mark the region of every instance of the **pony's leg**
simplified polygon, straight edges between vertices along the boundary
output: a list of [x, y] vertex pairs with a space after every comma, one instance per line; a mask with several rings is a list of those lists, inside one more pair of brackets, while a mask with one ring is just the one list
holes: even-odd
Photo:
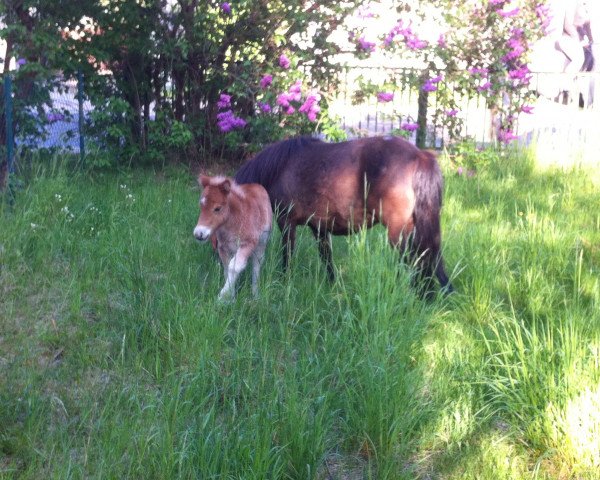
[[322, 231], [322, 230], [311, 225], [311, 229], [317, 241], [319, 254], [322, 260], [326, 264], [327, 273], [329, 281], [333, 282], [335, 279], [335, 274], [333, 264], [332, 254], [331, 239], [331, 235], [326, 231]]
[[225, 267], [225, 272], [226, 282], [218, 296], [219, 300], [223, 300], [228, 297], [233, 300], [235, 297], [235, 284], [239, 274], [243, 271], [247, 264], [248, 259], [252, 252], [252, 247], [245, 246], [238, 249], [236, 253]]
[[418, 234], [414, 229], [412, 214], [412, 206], [406, 199], [397, 198], [384, 204], [382, 223], [387, 226], [389, 244], [398, 249], [404, 260], [411, 263], [415, 261], [416, 275], [411, 282], [422, 297], [431, 297], [433, 292], [432, 278], [436, 269], [435, 260], [438, 256], [439, 245], [421, 245]]
[[282, 246], [283, 244], [282, 260], [283, 270], [287, 271], [290, 259], [295, 246], [296, 230], [296, 221], [290, 221], [287, 216], [283, 216], [278, 219], [278, 225], [282, 234]]
[[409, 237], [413, 230], [412, 215], [412, 207], [407, 199], [400, 198], [394, 201], [386, 200], [383, 204], [381, 219], [381, 223], [386, 226], [388, 233], [388, 240], [391, 246], [398, 249], [402, 255], [407, 249]]
[[438, 241], [433, 241], [429, 249], [424, 250], [419, 249], [415, 255], [419, 255], [418, 276], [420, 281], [418, 286], [421, 293], [424, 297], [433, 298], [435, 289], [433, 284], [434, 280], [434, 276], [438, 279], [442, 293], [446, 295], [453, 293], [454, 289], [444, 268], [444, 261], [441, 252], [441, 247]]
[[270, 233], [269, 231], [264, 231], [261, 235], [258, 243], [252, 255], [253, 266], [252, 273], [252, 292], [254, 297], [257, 298], [258, 296], [258, 284], [259, 276], [262, 264], [264, 260], [265, 252], [267, 243]]

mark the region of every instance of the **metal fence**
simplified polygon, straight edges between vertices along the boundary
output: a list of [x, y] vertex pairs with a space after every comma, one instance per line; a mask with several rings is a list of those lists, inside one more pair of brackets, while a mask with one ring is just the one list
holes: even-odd
[[79, 156], [81, 162], [85, 161], [85, 151], [84, 123], [86, 117], [93, 109], [91, 103], [84, 99], [84, 88], [82, 74], [75, 78], [57, 78], [43, 85], [38, 85], [27, 90], [43, 90], [47, 98], [36, 107], [28, 106], [26, 100], [22, 99], [22, 93], [14, 82], [10, 74], [4, 76], [3, 86], [4, 96], [0, 109], [4, 119], [4, 152], [9, 172], [14, 171], [15, 157], [24, 151], [58, 151]]
[[[419, 91], [415, 88], [414, 78], [420, 78], [422, 72], [418, 70], [369, 67], [350, 67], [345, 70], [343, 81], [338, 84], [329, 111], [339, 117], [341, 125], [350, 137], [385, 135], [401, 129], [403, 124], [417, 122], [419, 115]], [[560, 138], [567, 142], [585, 145], [593, 142], [598, 137], [596, 124], [600, 118], [600, 100], [594, 101], [596, 85], [600, 85], [600, 73], [590, 73], [568, 74], [564, 73], [532, 73], [530, 87], [537, 95], [537, 100], [532, 103], [533, 111], [529, 113], [522, 112], [516, 120], [515, 125], [519, 143], [527, 145], [549, 141], [547, 137], [552, 136], [553, 143]], [[460, 128], [456, 133], [459, 138], [470, 138], [481, 144], [494, 143], [498, 118], [494, 118], [483, 95], [470, 96], [462, 95], [456, 86], [442, 81], [438, 86], [445, 96], [451, 96], [457, 106], [457, 117], [460, 121]], [[426, 118], [425, 146], [439, 149], [451, 139], [448, 127], [436, 113], [440, 111], [440, 97], [431, 91], [428, 96], [424, 114]], [[365, 83], [377, 84], [385, 81], [392, 85], [393, 101], [380, 103], [374, 95], [355, 95]], [[416, 140], [417, 132], [413, 132], [410, 139]]]

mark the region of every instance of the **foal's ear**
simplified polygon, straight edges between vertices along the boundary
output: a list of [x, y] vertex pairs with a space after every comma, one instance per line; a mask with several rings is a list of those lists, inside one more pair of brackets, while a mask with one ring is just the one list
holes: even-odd
[[208, 185], [210, 181], [210, 177], [209, 177], [202, 174], [198, 177], [198, 181], [200, 185], [204, 188]]
[[231, 180], [229, 179], [225, 179], [219, 186], [220, 190], [226, 195], [231, 191]]

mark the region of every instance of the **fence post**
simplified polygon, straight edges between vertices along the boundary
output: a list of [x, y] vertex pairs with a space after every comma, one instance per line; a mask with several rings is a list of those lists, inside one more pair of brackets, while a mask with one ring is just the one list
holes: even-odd
[[417, 120], [418, 128], [416, 134], [416, 146], [420, 148], [425, 148], [427, 139], [427, 121], [428, 99], [428, 92], [423, 89], [422, 87], [429, 76], [429, 70], [427, 69], [423, 71], [420, 80], [421, 87], [419, 89], [417, 102], [418, 106]]
[[4, 93], [6, 130], [6, 150], [7, 172], [7, 184], [9, 184], [9, 176], [14, 173], [14, 138], [12, 112], [12, 79], [10, 74], [6, 74], [4, 81]]
[[78, 103], [79, 115], [78, 122], [80, 157], [80, 168], [84, 168], [85, 152], [84, 129], [84, 111], [83, 106], [84, 82], [82, 70], [78, 70]]

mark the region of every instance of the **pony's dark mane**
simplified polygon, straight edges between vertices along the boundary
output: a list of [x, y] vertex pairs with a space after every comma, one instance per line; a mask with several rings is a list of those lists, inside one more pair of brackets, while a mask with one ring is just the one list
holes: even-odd
[[280, 141], [269, 146], [259, 153], [253, 158], [240, 167], [235, 176], [235, 180], [238, 184], [253, 183], [259, 183], [268, 189], [272, 182], [277, 179], [289, 160], [300, 150], [308, 146], [325, 143], [318, 139], [311, 137], [299, 137]]

